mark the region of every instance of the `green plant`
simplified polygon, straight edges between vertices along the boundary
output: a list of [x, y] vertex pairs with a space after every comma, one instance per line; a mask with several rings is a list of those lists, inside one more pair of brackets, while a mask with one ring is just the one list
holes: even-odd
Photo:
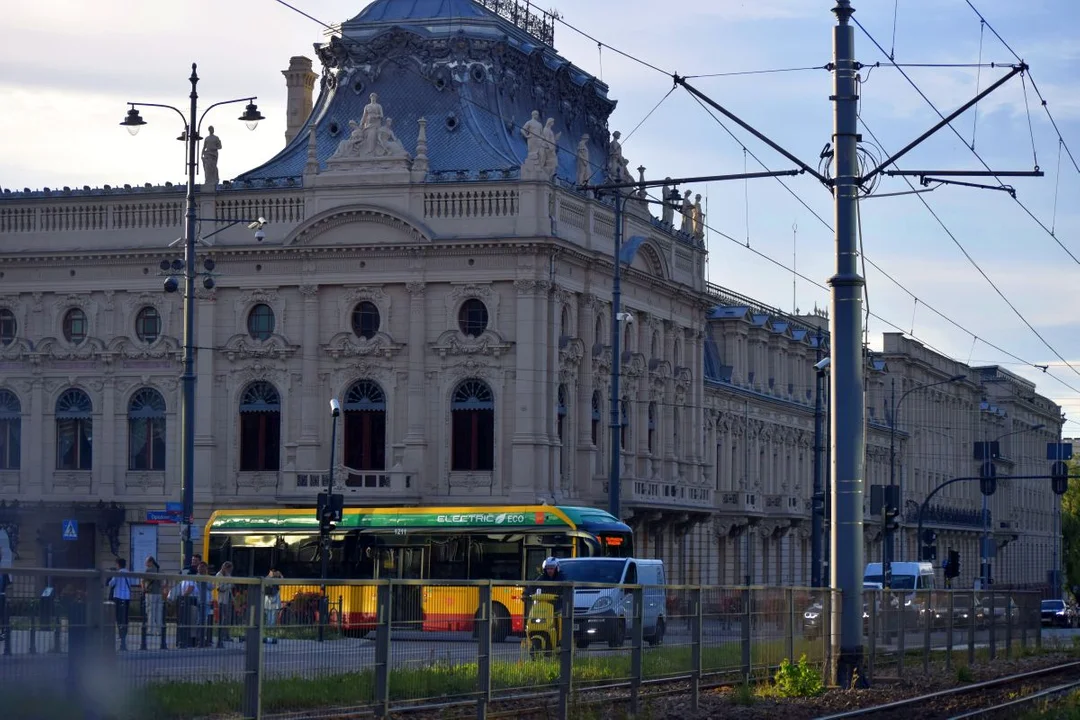
[[969, 666], [965, 665], [956, 666], [956, 681], [958, 684], [963, 683], [970, 683], [974, 681], [973, 674]]
[[732, 700], [735, 705], [742, 706], [751, 706], [756, 700], [754, 686], [747, 681], [735, 686], [732, 693]]
[[824, 685], [820, 673], [809, 665], [805, 654], [800, 657], [799, 663], [793, 665], [788, 659], [784, 659], [775, 674], [773, 690], [777, 696], [787, 698], [805, 698], [818, 696], [824, 692]]

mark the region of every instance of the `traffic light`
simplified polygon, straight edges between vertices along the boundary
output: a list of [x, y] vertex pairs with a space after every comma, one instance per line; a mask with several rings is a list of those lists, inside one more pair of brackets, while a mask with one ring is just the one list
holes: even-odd
[[1067, 463], [1060, 461], [1055, 461], [1051, 467], [1052, 489], [1054, 493], [1060, 496], [1066, 494], [1068, 487], [1068, 481], [1069, 469]]
[[960, 573], [960, 555], [958, 551], [954, 550], [949, 550], [947, 559], [944, 565], [945, 577], [951, 579], [958, 577]]
[[930, 544], [924, 544], [921, 549], [922, 555], [922, 561], [929, 562], [934, 562], [937, 558], [937, 549], [936, 545]]
[[994, 494], [996, 490], [996, 467], [992, 461], [986, 460], [980, 467], [979, 476], [980, 474], [980, 489], [983, 495], [990, 496]]
[[342, 518], [344, 498], [342, 494], [336, 494], [319, 493], [317, 500], [317, 518], [319, 521], [321, 533], [328, 533], [332, 531], [336, 525]]

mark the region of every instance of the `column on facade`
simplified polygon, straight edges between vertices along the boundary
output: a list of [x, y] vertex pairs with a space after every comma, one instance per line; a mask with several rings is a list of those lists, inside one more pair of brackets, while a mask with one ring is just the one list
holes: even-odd
[[22, 438], [25, 444], [21, 446], [22, 457], [27, 459], [21, 462], [22, 468], [21, 473], [24, 484], [28, 479], [31, 485], [36, 487], [36, 493], [44, 494], [52, 485], [47, 479], [48, 469], [56, 466], [49, 462], [50, 452], [54, 452], [54, 447], [46, 445], [46, 439], [50, 436], [45, 431], [44, 380], [39, 376], [29, 381], [29, 427], [22, 427]]
[[[121, 449], [118, 434], [118, 427], [126, 427], [127, 423], [122, 421], [116, 414], [116, 387], [115, 378], [110, 375], [104, 377], [102, 383], [101, 423], [100, 428], [95, 424], [93, 436], [96, 456], [93, 464], [95, 480], [94, 487], [96, 491], [110, 486], [117, 495], [125, 493], [127, 462], [121, 462]], [[126, 412], [121, 415], [126, 421]]]
[[[303, 299], [303, 320], [301, 376], [302, 401], [301, 406], [301, 429], [296, 458], [296, 470], [301, 471], [321, 471], [329, 461], [329, 456], [318, 457], [319, 419], [327, 416], [320, 410], [325, 407], [323, 401], [324, 389], [319, 387], [318, 370], [320, 353], [319, 342], [319, 298], [317, 285], [303, 285], [298, 289]], [[340, 457], [334, 449], [332, 457]], [[337, 388], [332, 388], [331, 393], [339, 392]], [[340, 403], [344, 398], [338, 398]]]
[[707, 449], [703, 447], [704, 439], [702, 434], [697, 430], [704, 427], [704, 357], [705, 337], [703, 331], [695, 330], [692, 340], [687, 341], [692, 348], [687, 366], [691, 368], [692, 377], [689, 396], [690, 414], [686, 421], [688, 425], [687, 430], [691, 460], [699, 465], [703, 463]]
[[541, 282], [528, 279], [515, 280], [517, 326], [515, 334], [516, 378], [513, 404], [507, 403], [502, 407], [512, 407], [514, 412], [512, 443], [512, 468], [529, 468], [532, 472], [512, 472], [509, 467], [511, 501], [535, 500], [537, 487], [533, 484], [538, 478], [544, 487], [550, 474], [544, 447], [546, 440], [545, 426], [551, 410], [543, 406], [547, 359], [542, 349], [546, 301]]
[[[216, 290], [196, 292], [196, 346], [207, 349], [196, 353], [195, 366], [196, 377], [195, 430], [195, 457], [194, 470], [197, 480], [194, 486], [196, 502], [209, 502], [213, 496], [215, 474], [213, 463], [213, 453], [215, 442], [214, 430], [221, 426], [214, 419], [215, 406], [221, 407], [214, 397], [214, 385], [215, 353], [212, 348], [216, 346], [215, 324], [216, 320]], [[174, 454], [176, 461], [168, 464], [178, 470], [175, 477], [179, 478], [180, 460], [184, 448], [177, 446], [178, 452]], [[182, 422], [182, 414], [176, 413], [177, 422]], [[174, 437], [182, 436], [178, 432]]]
[[[407, 427], [404, 439], [404, 468], [410, 472], [421, 472], [425, 465], [425, 427], [427, 421], [425, 383], [425, 346], [427, 317], [426, 304], [426, 284], [420, 281], [413, 281], [406, 284], [409, 300], [408, 350], [407, 359]], [[420, 486], [426, 490], [437, 488], [437, 482], [421, 478]]]
[[593, 346], [600, 341], [595, 336], [595, 324], [597, 300], [593, 295], [580, 295], [577, 305], [577, 337], [581, 339], [584, 345], [583, 356], [578, 371], [576, 404], [573, 411], [577, 418], [577, 437], [574, 444], [577, 460], [572, 490], [575, 497], [582, 497], [582, 491], [591, 487], [591, 479], [595, 471], [594, 450], [592, 443], [592, 396], [596, 387], [592, 369]]

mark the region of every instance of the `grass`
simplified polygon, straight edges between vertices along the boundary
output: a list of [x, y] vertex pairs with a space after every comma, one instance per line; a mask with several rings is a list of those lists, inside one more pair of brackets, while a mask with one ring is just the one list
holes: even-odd
[[[170, 682], [147, 685], [136, 696], [128, 698], [125, 708], [113, 708], [111, 716], [119, 720], [150, 718], [157, 720], [175, 720], [212, 717], [221, 718], [236, 717], [242, 705], [243, 685], [238, 681], [220, 680], [203, 682]], [[262, 711], [272, 713], [370, 705], [375, 701], [375, 674], [373, 668], [357, 672], [308, 677], [268, 678], [262, 682]], [[395, 668], [390, 677], [389, 692], [391, 703], [471, 697], [477, 692], [479, 671], [477, 663], [453, 664], [441, 661], [425, 666]], [[554, 688], [559, 681], [560, 663], [558, 656], [533, 660], [524, 655], [511, 662], [496, 660], [491, 667], [491, 687], [496, 692], [524, 688]], [[75, 706], [55, 692], [37, 693], [0, 688], [0, 706], [5, 720], [48, 720], [72, 717]], [[627, 648], [623, 653], [607, 656], [577, 653], [573, 669], [573, 682], [577, 688], [631, 678], [631, 652]], [[642, 657], [643, 677], [654, 678], [690, 672], [692, 650], [688, 647], [666, 646], [644, 650]], [[741, 648], [738, 642], [716, 647], [702, 648], [702, 661], [705, 668], [741, 667]], [[756, 666], [784, 654], [785, 642], [756, 644], [751, 657]]]

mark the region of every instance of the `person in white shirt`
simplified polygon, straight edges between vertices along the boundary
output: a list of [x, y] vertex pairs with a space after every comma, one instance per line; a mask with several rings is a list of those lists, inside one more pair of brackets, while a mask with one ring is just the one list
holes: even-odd
[[121, 651], [127, 651], [126, 640], [128, 632], [129, 615], [131, 596], [131, 584], [133, 580], [126, 576], [128, 572], [125, 559], [118, 558], [116, 562], [116, 570], [118, 574], [111, 578], [108, 584], [115, 607], [116, 622], [119, 635]]

